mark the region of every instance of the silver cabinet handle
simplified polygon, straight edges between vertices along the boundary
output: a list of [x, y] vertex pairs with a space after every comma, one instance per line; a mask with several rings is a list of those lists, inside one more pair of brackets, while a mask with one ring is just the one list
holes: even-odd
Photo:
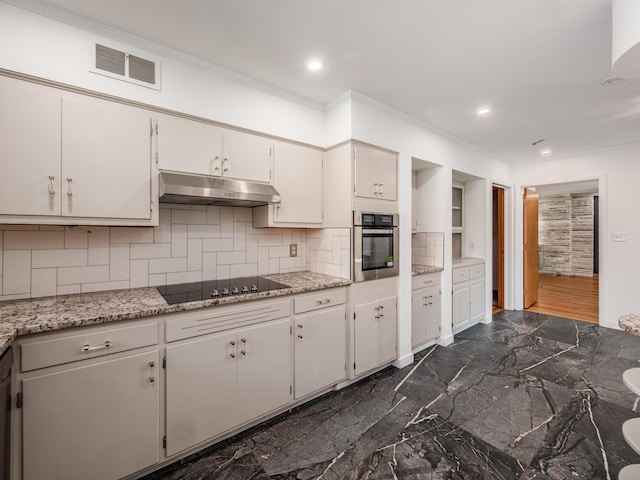
[[149, 376], [149, 381], [150, 383], [154, 383], [155, 381], [155, 377], [151, 376], [150, 378]]
[[94, 351], [102, 349], [107, 349], [113, 346], [114, 345], [110, 342], [112, 341], [107, 340], [103, 345], [91, 346], [88, 344], [86, 344], [82, 347], [81, 352], [87, 352]]
[[234, 359], [236, 357], [235, 353], [232, 353], [228, 356], [230, 356], [230, 358]]
[[234, 341], [230, 341], [230, 345], [233, 346], [237, 345], [236, 344], [236, 342]]
[[303, 339], [303, 335], [300, 334], [296, 336], [300, 339]]
[[214, 166], [213, 170], [214, 174], [220, 171], [220, 158], [219, 156], [215, 156], [214, 161]]
[[326, 298], [324, 299], [320, 299], [315, 302], [319, 305], [321, 305], [326, 303], [330, 303], [330, 299]]
[[225, 172], [229, 172], [229, 169], [227, 165], [229, 164], [229, 159], [226, 157], [225, 157], [222, 162], [223, 171], [223, 175]]
[[68, 197], [72, 197], [73, 194], [71, 189], [72, 179], [71, 177], [67, 177], [66, 180], [68, 183], [68, 190], [67, 195]]
[[245, 350], [241, 350], [240, 353], [244, 356], [246, 356], [246, 352]]
[[242, 338], [239, 340], [243, 343], [246, 343], [247, 342], [246, 338]]
[[48, 192], [50, 197], [54, 197], [55, 195], [54, 183], [55, 177], [51, 175], [48, 176], [49, 181]]

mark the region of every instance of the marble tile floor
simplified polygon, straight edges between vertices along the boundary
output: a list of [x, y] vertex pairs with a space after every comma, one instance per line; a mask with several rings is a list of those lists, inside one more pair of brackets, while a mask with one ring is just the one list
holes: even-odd
[[503, 311], [494, 316], [493, 324], [475, 326], [456, 336], [453, 345], [432, 347], [417, 355], [415, 363], [401, 370], [390, 367], [341, 391], [333, 392], [149, 476], [144, 480], [262, 480], [269, 479], [288, 480], [425, 479], [432, 480], [481, 479], [504, 480], [617, 479], [618, 470], [630, 463], [640, 463], [640, 456], [628, 447], [621, 434], [622, 422], [638, 415], [638, 400], [622, 385], [622, 372], [640, 363], [640, 337], [586, 323], [529, 312]]

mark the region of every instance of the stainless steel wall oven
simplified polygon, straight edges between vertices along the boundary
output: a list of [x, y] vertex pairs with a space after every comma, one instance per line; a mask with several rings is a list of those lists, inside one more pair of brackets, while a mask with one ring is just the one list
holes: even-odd
[[399, 255], [398, 214], [390, 214], [353, 211], [353, 281], [357, 282], [399, 275]]

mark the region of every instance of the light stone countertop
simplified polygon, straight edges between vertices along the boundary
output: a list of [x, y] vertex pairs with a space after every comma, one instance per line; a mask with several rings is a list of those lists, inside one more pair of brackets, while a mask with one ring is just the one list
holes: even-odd
[[439, 266], [412, 264], [412, 276], [440, 272], [444, 270], [444, 268]]
[[140, 288], [48, 297], [0, 302], [0, 355], [5, 352], [17, 336], [76, 327], [100, 324], [188, 310], [281, 296], [350, 285], [351, 280], [306, 271], [282, 274], [266, 275], [267, 278], [289, 286], [288, 288], [237, 296], [233, 296], [169, 305], [160, 294], [155, 287]]
[[475, 265], [485, 263], [485, 258], [465, 257], [458, 258], [452, 258], [452, 268], [461, 267]]
[[627, 314], [621, 316], [618, 321], [618, 325], [625, 331], [631, 334], [636, 336], [640, 336], [640, 314]]

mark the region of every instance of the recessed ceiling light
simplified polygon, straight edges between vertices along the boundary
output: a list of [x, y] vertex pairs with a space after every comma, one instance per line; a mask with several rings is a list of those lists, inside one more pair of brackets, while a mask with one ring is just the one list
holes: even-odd
[[324, 66], [323, 62], [320, 60], [316, 59], [312, 59], [307, 62], [307, 68], [310, 70], [314, 71], [321, 70]]
[[476, 110], [476, 115], [481, 117], [488, 116], [491, 112], [491, 108], [489, 107], [481, 107]]
[[540, 150], [540, 155], [543, 156], [547, 156], [551, 155], [552, 151], [551, 149], [548, 148]]

